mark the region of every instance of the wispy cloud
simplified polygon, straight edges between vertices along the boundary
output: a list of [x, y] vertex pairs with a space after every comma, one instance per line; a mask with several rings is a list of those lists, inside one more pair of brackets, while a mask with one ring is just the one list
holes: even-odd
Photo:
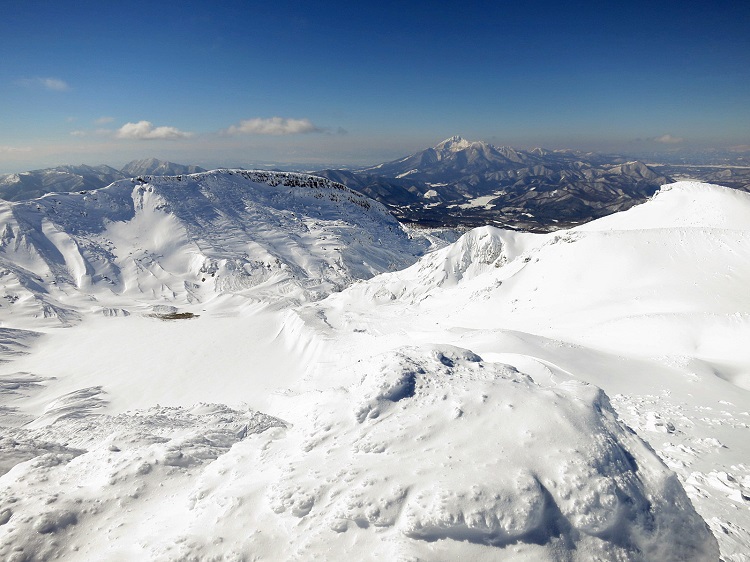
[[120, 139], [143, 140], [176, 140], [190, 137], [193, 133], [181, 131], [175, 127], [163, 126], [155, 127], [151, 122], [143, 120], [136, 123], [128, 122], [115, 132], [115, 137]]
[[32, 148], [28, 147], [20, 147], [6, 146], [0, 145], [0, 153], [7, 153], [26, 152], [30, 152]]
[[16, 84], [27, 87], [39, 87], [53, 91], [66, 91], [70, 89], [70, 86], [62, 79], [51, 77], [37, 77], [33, 78], [24, 78], [16, 81]]
[[110, 123], [114, 121], [114, 117], [104, 116], [103, 116], [93, 121], [95, 124], [100, 125], [106, 124]]
[[80, 130], [74, 130], [69, 133], [71, 136], [80, 137], [86, 136], [88, 134], [86, 131]]
[[233, 125], [224, 131], [228, 135], [246, 134], [267, 135], [282, 135], [299, 134], [321, 132], [321, 129], [316, 126], [307, 118], [300, 119], [296, 119], [277, 117], [269, 118], [255, 118], [241, 121], [238, 125]]
[[680, 137], [676, 137], [670, 134], [665, 134], [655, 138], [653, 140], [660, 143], [667, 144], [678, 144], [683, 142], [684, 138]]

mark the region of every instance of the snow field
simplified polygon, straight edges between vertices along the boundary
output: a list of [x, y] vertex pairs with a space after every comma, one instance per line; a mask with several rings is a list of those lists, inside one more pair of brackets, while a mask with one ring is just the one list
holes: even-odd
[[750, 538], [748, 451], [750, 362], [744, 350], [750, 307], [748, 298], [750, 197], [717, 187], [683, 182], [664, 189], [643, 206], [566, 231], [539, 236], [481, 227], [408, 267], [429, 244], [406, 233], [373, 203], [331, 185], [295, 176], [226, 171], [117, 184], [90, 194], [55, 195], [1, 209], [3, 287], [0, 380], [0, 557], [11, 560], [62, 559], [234, 560], [351, 559], [438, 560], [715, 560], [748, 561]]

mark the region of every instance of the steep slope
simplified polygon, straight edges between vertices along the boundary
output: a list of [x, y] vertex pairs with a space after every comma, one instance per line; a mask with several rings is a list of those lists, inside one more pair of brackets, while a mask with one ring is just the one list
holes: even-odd
[[0, 261], [4, 299], [0, 316], [53, 317], [66, 322], [89, 309], [110, 313], [159, 304], [169, 306], [203, 308], [208, 300], [240, 293], [265, 302], [316, 300], [357, 280], [409, 264], [422, 249], [382, 206], [338, 184], [319, 178], [295, 174], [223, 170], [209, 173], [170, 177], [149, 176], [120, 181], [100, 190], [71, 194], [52, 194], [30, 202], [0, 204]]

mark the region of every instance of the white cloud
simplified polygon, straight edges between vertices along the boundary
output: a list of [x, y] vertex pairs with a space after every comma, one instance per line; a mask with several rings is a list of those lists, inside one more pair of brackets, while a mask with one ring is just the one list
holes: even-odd
[[94, 123], [100, 125], [110, 123], [114, 121], [114, 117], [102, 116], [94, 121]]
[[152, 123], [146, 120], [135, 123], [127, 123], [117, 130], [115, 137], [121, 139], [146, 140], [173, 140], [191, 137], [192, 133], [181, 131], [174, 127], [164, 126], [154, 127]]
[[41, 83], [46, 89], [60, 91], [64, 91], [69, 89], [68, 84], [62, 80], [55, 78], [41, 78]]
[[677, 144], [683, 142], [684, 138], [674, 136], [670, 134], [665, 134], [657, 138], [652, 139], [656, 142], [667, 144]]
[[25, 78], [16, 81], [16, 84], [27, 87], [40, 87], [48, 90], [57, 91], [65, 91], [70, 89], [69, 85], [64, 81], [58, 78], [48, 77], [38, 77], [34, 78]]
[[255, 118], [241, 121], [238, 125], [231, 125], [225, 132], [230, 135], [242, 134], [275, 135], [282, 135], [320, 132], [321, 130], [317, 127], [307, 118], [299, 119], [293, 119], [277, 117], [269, 118]]
[[5, 153], [26, 152], [30, 152], [32, 148], [28, 147], [22, 147], [4, 146], [0, 145], [0, 153]]
[[79, 130], [75, 130], [68, 133], [72, 136], [79, 137], [86, 136], [88, 133], [85, 131]]

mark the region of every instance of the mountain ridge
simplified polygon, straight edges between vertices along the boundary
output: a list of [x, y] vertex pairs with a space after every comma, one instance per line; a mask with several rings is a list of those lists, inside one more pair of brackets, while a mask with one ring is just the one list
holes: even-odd
[[[145, 176], [117, 181], [99, 190], [49, 194], [27, 202], [0, 202], [0, 221], [4, 224], [0, 239], [0, 263], [6, 271], [2, 284], [10, 303], [0, 309], [0, 317], [29, 308], [29, 315], [56, 318], [66, 324], [76, 319], [79, 309], [86, 309], [86, 298], [101, 309], [137, 309], [142, 292], [173, 307], [189, 306], [236, 292], [258, 294], [254, 300], [267, 302], [316, 300], [358, 279], [404, 265], [427, 247], [425, 242], [412, 238], [382, 205], [330, 180], [297, 173], [233, 170], [228, 169], [177, 176]], [[90, 297], [70, 300], [69, 291], [79, 292]]]
[[442, 141], [434, 146], [399, 159], [352, 171], [323, 170], [315, 173], [345, 183], [388, 206], [400, 220], [426, 226], [454, 226], [475, 227], [487, 224], [520, 230], [549, 231], [582, 223], [629, 207], [648, 198], [661, 186], [672, 181], [669, 177], [659, 174], [645, 164], [620, 157], [576, 151], [535, 149], [527, 151], [505, 146], [497, 147], [482, 141], [470, 141], [457, 135]]
[[97, 189], [119, 180], [142, 175], [178, 175], [207, 171], [199, 166], [178, 164], [169, 161], [152, 158], [131, 161], [119, 169], [106, 165], [91, 166], [83, 164], [79, 165], [63, 165], [52, 168], [41, 169], [18, 173], [0, 175], [0, 199], [11, 201], [22, 201], [37, 198], [47, 193]]

